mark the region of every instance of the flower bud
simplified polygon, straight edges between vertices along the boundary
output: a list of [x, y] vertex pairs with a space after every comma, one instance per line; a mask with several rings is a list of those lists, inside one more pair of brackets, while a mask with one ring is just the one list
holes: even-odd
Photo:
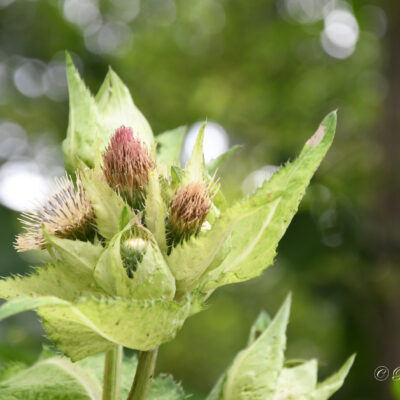
[[136, 270], [138, 264], [141, 262], [146, 251], [148, 242], [140, 237], [131, 237], [121, 243], [121, 247], [120, 251], [123, 264], [126, 270], [129, 277], [133, 279], [133, 274]]
[[179, 243], [189, 239], [193, 235], [198, 234], [204, 222], [211, 207], [211, 202], [210, 187], [201, 182], [193, 182], [178, 189], [173, 198], [170, 204], [170, 208], [167, 226], [168, 245], [175, 246]]
[[103, 170], [106, 180], [110, 187], [119, 192], [122, 197], [135, 209], [143, 209], [144, 205], [144, 199], [148, 181], [149, 172], [154, 168], [154, 164], [152, 160], [146, 145], [138, 139], [134, 137], [132, 129], [128, 127], [121, 126], [112, 137], [108, 147], [103, 156]]
[[21, 221], [26, 232], [17, 236], [14, 246], [18, 252], [22, 252], [45, 247], [45, 238], [42, 226], [44, 226], [47, 232], [61, 238], [87, 240], [93, 232], [94, 211], [87, 194], [81, 182], [78, 177], [75, 187], [72, 181], [68, 177], [63, 177], [56, 181], [56, 189], [53, 195], [42, 205], [36, 210], [22, 214]]

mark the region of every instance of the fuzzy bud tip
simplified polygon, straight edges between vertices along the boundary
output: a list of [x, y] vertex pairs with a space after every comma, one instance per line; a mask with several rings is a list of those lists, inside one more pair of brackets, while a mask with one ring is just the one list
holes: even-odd
[[148, 182], [149, 172], [155, 167], [146, 145], [134, 136], [133, 131], [130, 127], [121, 126], [112, 137], [108, 146], [103, 156], [103, 169], [104, 175], [109, 186], [120, 193], [132, 207], [139, 209], [143, 207], [143, 202]]

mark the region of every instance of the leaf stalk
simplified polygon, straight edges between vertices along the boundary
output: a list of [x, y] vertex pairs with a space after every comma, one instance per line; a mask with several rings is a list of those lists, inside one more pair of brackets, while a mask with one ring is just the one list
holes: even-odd
[[149, 351], [144, 351], [140, 353], [139, 359], [134, 380], [129, 394], [127, 400], [144, 400], [147, 398], [151, 385], [154, 374], [155, 365], [158, 353], [158, 347], [157, 347]]
[[120, 382], [121, 370], [123, 351], [123, 347], [118, 345], [111, 350], [106, 352], [104, 368], [103, 391], [102, 400], [120, 400]]

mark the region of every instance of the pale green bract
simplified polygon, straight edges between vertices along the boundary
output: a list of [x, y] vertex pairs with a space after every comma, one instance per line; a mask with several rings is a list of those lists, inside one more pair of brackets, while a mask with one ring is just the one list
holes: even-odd
[[284, 353], [286, 345], [286, 328], [288, 323], [290, 308], [290, 297], [288, 297], [271, 323], [268, 316], [261, 314], [252, 329], [248, 346], [237, 355], [232, 364], [219, 380], [206, 400], [327, 400], [341, 387], [354, 361], [354, 355], [349, 358], [338, 372], [321, 383], [317, 383], [317, 371], [318, 365], [316, 360], [307, 361], [291, 367], [285, 366]]
[[[0, 281], [0, 297], [10, 301], [0, 308], [0, 319], [28, 309], [37, 309], [49, 336], [59, 349], [75, 361], [111, 349], [116, 345], [146, 351], [174, 338], [188, 316], [203, 310], [206, 298], [219, 286], [246, 280], [257, 276], [273, 262], [278, 244], [295, 213], [312, 176], [331, 145], [336, 125], [336, 113], [329, 114], [323, 121], [316, 133], [305, 145], [298, 158], [282, 167], [274, 176], [252, 195], [230, 206], [225, 200], [221, 189], [214, 194], [209, 212], [200, 232], [174, 247], [168, 240], [167, 224], [171, 201], [177, 190], [190, 183], [201, 183], [207, 190], [216, 191], [211, 176], [238, 148], [232, 149], [206, 165], [203, 154], [203, 143], [205, 124], [201, 127], [190, 159], [186, 168], [180, 168], [180, 151], [186, 129], [182, 127], [162, 133], [154, 141], [150, 126], [134, 104], [127, 88], [113, 71], [109, 71], [96, 97], [92, 97], [79, 75], [69, 56], [67, 56], [67, 69], [70, 99], [70, 112], [68, 130], [63, 146], [66, 167], [71, 174], [79, 177], [93, 207], [95, 234], [86, 241], [66, 239], [52, 235], [43, 227], [46, 251], [52, 263], [35, 269], [32, 274], [24, 277], [11, 277]], [[122, 125], [131, 127], [135, 136], [147, 147], [153, 158], [147, 184], [143, 191], [142, 211], [132, 209], [118, 193], [107, 184], [102, 171], [102, 154], [115, 130]], [[128, 276], [121, 254], [121, 243], [136, 235], [147, 243], [141, 259]]]
[[[4, 367], [0, 372], [0, 399], [6, 400], [102, 400], [102, 387], [104, 360], [104, 355], [93, 356], [74, 364], [66, 358], [49, 353], [39, 359], [37, 363], [30, 367], [12, 364]], [[186, 397], [180, 385], [176, 384], [170, 376], [160, 375], [154, 379], [148, 398], [150, 400], [181, 400]], [[126, 398], [129, 392], [132, 380], [137, 364], [136, 357], [124, 359], [122, 364], [121, 385], [121, 398]]]
[[128, 89], [114, 72], [110, 69], [95, 99], [91, 94], [80, 77], [69, 54], [67, 52], [67, 73], [69, 93], [69, 119], [67, 135], [62, 147], [66, 168], [69, 173], [73, 174], [77, 168], [86, 166], [93, 167], [100, 162], [101, 154], [115, 130], [123, 125], [132, 127], [137, 137], [149, 146], [153, 144], [154, 139], [150, 125], [135, 105]]

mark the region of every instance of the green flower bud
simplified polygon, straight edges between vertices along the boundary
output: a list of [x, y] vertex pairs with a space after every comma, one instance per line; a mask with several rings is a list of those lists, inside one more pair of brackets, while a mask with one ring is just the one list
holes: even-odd
[[147, 249], [148, 242], [140, 237], [131, 237], [121, 243], [121, 247], [120, 251], [123, 264], [127, 271], [128, 276], [133, 279], [133, 274], [136, 270], [137, 266], [143, 259], [143, 257]]

